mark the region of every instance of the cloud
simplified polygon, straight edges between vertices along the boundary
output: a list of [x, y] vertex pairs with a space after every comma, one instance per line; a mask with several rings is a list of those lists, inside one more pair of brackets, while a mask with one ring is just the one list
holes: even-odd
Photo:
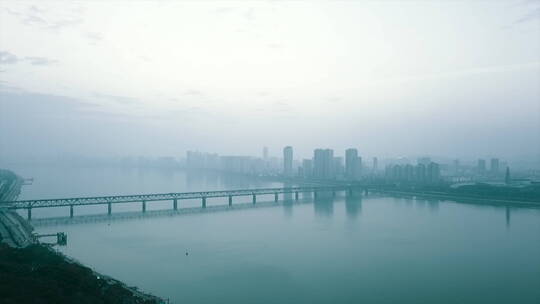
[[213, 12], [218, 13], [228, 13], [233, 11], [236, 9], [233, 7], [221, 7], [214, 9]]
[[19, 60], [17, 56], [9, 52], [5, 51], [0, 51], [0, 64], [14, 64], [18, 62]]
[[187, 90], [182, 94], [187, 95], [195, 95], [199, 96], [204, 94], [201, 91], [193, 89], [189, 89], [191, 90]]
[[84, 34], [84, 38], [85, 37], [92, 40], [103, 40], [103, 36], [99, 33], [93, 32], [87, 32]]
[[529, 11], [526, 15], [519, 19], [514, 22], [514, 24], [518, 24], [523, 23], [534, 20], [540, 20], [540, 6]]
[[282, 46], [282, 44], [278, 43], [268, 43], [267, 46], [269, 48], [275, 49], [283, 47]]
[[75, 26], [82, 23], [84, 21], [81, 19], [67, 19], [63, 20], [58, 20], [50, 23], [46, 28], [54, 30], [72, 26]]
[[65, 96], [32, 92], [17, 87], [13, 87], [3, 83], [0, 83], [0, 103], [3, 109], [8, 109], [8, 107], [19, 110], [20, 110], [22, 118], [25, 114], [46, 115], [56, 116], [56, 112], [64, 112], [70, 110], [76, 110], [89, 109], [97, 107], [97, 104], [87, 102], [80, 99]]
[[101, 99], [105, 99], [113, 101], [122, 104], [129, 104], [138, 103], [141, 101], [138, 99], [133, 97], [105, 94], [97, 93], [97, 92], [93, 94], [93, 96]]
[[58, 63], [58, 61], [44, 57], [33, 56], [29, 56], [21, 58], [14, 54], [10, 52], [6, 51], [0, 51], [0, 65], [7, 64], [16, 64], [22, 62], [27, 62], [31, 64], [31, 65], [42, 66], [52, 65]]
[[250, 21], [254, 19], [254, 8], [250, 8], [243, 14], [244, 18], [245, 18]]
[[288, 103], [284, 100], [281, 100], [273, 102], [272, 107], [273, 111], [276, 112], [285, 113], [289, 113], [293, 111], [292, 108], [289, 103]]
[[45, 11], [46, 10], [36, 7], [38, 6], [33, 5], [28, 9], [31, 11], [35, 13], [44, 13]]
[[31, 65], [35, 65], [42, 66], [50, 65], [58, 63], [58, 61], [57, 60], [53, 60], [43, 57], [25, 57], [24, 60], [29, 62]]
[[63, 14], [61, 16], [49, 13], [45, 10], [34, 6], [29, 6], [26, 10], [22, 11], [16, 11], [11, 9], [5, 8], [5, 11], [9, 14], [19, 19], [20, 22], [26, 25], [40, 27], [44, 29], [57, 30], [81, 24], [84, 20], [80, 17], [80, 13], [73, 14], [69, 15]]
[[138, 56], [138, 58], [146, 62], [151, 62], [151, 60], [148, 56], [140, 55], [142, 56]]
[[92, 44], [95, 44], [100, 41], [104, 39], [103, 38], [102, 34], [95, 32], [87, 32], [83, 34], [83, 38], [84, 37], [89, 40]]
[[342, 101], [344, 100], [340, 97], [336, 96], [331, 96], [333, 97], [327, 97], [326, 100], [327, 102], [332, 103], [337, 103]]

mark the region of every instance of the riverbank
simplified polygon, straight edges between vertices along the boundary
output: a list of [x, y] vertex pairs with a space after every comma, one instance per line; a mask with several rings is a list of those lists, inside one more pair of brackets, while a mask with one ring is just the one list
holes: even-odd
[[[119, 281], [98, 273], [76, 261], [54, 250], [48, 245], [39, 244], [33, 233], [33, 227], [25, 220], [12, 210], [0, 209], [0, 303], [109, 303], [138, 304], [158, 304], [167, 303], [158, 297], [140, 292], [136, 287], [130, 287]], [[0, 201], [12, 201], [21, 193], [22, 179], [18, 177], [11, 171], [1, 170], [0, 187]]]
[[440, 193], [421, 192], [407, 191], [385, 190], [376, 190], [375, 192], [393, 195], [402, 196], [411, 196], [428, 199], [450, 200], [473, 203], [477, 204], [514, 205], [534, 207], [540, 207], [540, 201], [534, 201], [516, 200], [495, 198], [485, 197], [479, 197], [467, 195], [459, 195]]
[[31, 245], [24, 248], [14, 248], [0, 243], [0, 302], [7, 303], [106, 303], [145, 304], [164, 303], [159, 298], [141, 293], [116, 280], [95, 273], [89, 268], [74, 262], [50, 248], [42, 245]]

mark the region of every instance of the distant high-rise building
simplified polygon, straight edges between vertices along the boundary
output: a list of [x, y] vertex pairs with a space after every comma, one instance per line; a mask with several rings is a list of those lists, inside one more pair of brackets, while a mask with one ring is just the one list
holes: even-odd
[[407, 164], [404, 166], [403, 173], [403, 180], [409, 182], [413, 181], [414, 177], [414, 168], [411, 164]]
[[460, 170], [460, 164], [459, 159], [455, 159], [453, 162], [453, 170], [454, 174], [458, 174]]
[[332, 161], [333, 176], [336, 177], [340, 177], [344, 175], [345, 173], [345, 169], [343, 165], [343, 157], [334, 157]]
[[392, 168], [392, 175], [393, 179], [397, 181], [401, 181], [402, 179], [403, 169], [401, 165], [394, 165]]
[[345, 163], [345, 172], [347, 179], [354, 180], [355, 180], [359, 179], [360, 175], [361, 165], [361, 158], [358, 157], [358, 153], [357, 149], [351, 148], [346, 150]]
[[426, 166], [428, 166], [431, 162], [431, 158], [429, 157], [421, 157], [417, 159], [417, 164], [422, 164]]
[[477, 164], [477, 168], [478, 174], [485, 174], [486, 170], [486, 161], [483, 159], [479, 159]]
[[268, 147], [264, 146], [266, 147], [263, 147], [263, 159], [266, 160], [268, 159]]
[[378, 159], [377, 157], [373, 157], [373, 165], [372, 170], [373, 168], [373, 173], [376, 173], [378, 170]]
[[329, 149], [314, 149], [313, 166], [313, 177], [320, 179], [330, 179], [334, 178], [332, 164], [333, 166], [333, 150]]
[[497, 158], [493, 158], [492, 157], [491, 162], [490, 170], [492, 174], [497, 174], [499, 171], [499, 159]]
[[416, 182], [421, 183], [425, 183], [426, 181], [426, 167], [425, 165], [420, 163], [415, 168], [415, 178]]
[[302, 163], [303, 173], [304, 178], [311, 178], [313, 174], [313, 161], [310, 159], [304, 159]]
[[290, 146], [286, 146], [283, 150], [284, 165], [284, 169], [283, 172], [285, 176], [289, 176], [289, 177], [293, 175], [292, 165], [293, 161], [293, 148]]
[[430, 163], [427, 167], [426, 171], [427, 175], [427, 181], [430, 183], [438, 183], [440, 179], [440, 168], [439, 164], [432, 162], [430, 162]]
[[509, 167], [506, 167], [505, 179], [505, 183], [508, 184], [512, 183], [511, 182], [510, 172]]

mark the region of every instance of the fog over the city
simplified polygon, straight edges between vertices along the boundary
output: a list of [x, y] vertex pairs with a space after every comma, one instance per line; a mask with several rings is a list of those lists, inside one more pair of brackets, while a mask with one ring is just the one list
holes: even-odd
[[423, 154], [473, 158], [493, 155], [510, 158], [540, 156], [540, 1], [470, 1], [366, 2], [204, 1], [62, 2], [54, 3], [0, 1], [0, 158], [73, 154], [108, 156], [134, 155], [181, 156], [189, 149], [227, 154], [260, 155], [263, 146], [270, 146], [270, 153], [277, 156], [285, 145], [294, 146], [296, 157], [311, 157], [313, 148], [330, 147], [341, 153], [347, 147], [357, 147], [362, 155], [394, 156]]

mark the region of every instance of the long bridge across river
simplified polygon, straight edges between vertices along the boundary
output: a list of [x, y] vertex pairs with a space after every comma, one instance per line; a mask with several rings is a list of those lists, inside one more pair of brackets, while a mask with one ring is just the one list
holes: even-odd
[[228, 197], [228, 205], [231, 206], [233, 202], [233, 197], [242, 196], [252, 196], [252, 203], [256, 205], [257, 196], [264, 195], [274, 195], [274, 201], [278, 202], [279, 194], [294, 193], [295, 200], [299, 200], [299, 193], [312, 192], [316, 198], [318, 192], [331, 192], [334, 194], [338, 191], [346, 191], [350, 193], [354, 190], [364, 191], [367, 195], [368, 187], [360, 185], [349, 185], [317, 186], [307, 186], [276, 188], [269, 188], [247, 189], [214, 191], [171, 193], [146, 194], [130, 195], [86, 197], [26, 200], [2, 202], [0, 206], [9, 209], [27, 209], [27, 218], [31, 221], [33, 208], [42, 208], [70, 206], [70, 217], [74, 217], [74, 206], [95, 205], [108, 205], [108, 215], [112, 214], [112, 204], [142, 202], [142, 212], [146, 212], [146, 206], [147, 202], [172, 200], [173, 209], [178, 211], [178, 200], [191, 199], [201, 199], [201, 208], [206, 208], [206, 204], [207, 198]]

